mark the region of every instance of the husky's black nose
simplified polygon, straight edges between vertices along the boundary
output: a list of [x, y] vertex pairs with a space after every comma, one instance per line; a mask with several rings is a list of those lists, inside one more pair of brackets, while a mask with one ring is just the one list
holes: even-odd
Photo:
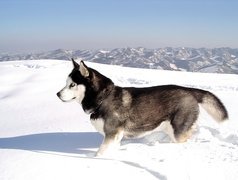
[[59, 91], [56, 95], [60, 98], [60, 93]]

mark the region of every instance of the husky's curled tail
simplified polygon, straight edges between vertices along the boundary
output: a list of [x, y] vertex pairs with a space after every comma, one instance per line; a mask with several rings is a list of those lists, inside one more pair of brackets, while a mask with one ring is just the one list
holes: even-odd
[[193, 90], [189, 92], [197, 99], [198, 103], [202, 105], [202, 106], [207, 112], [210, 115], [218, 122], [223, 122], [223, 121], [228, 119], [228, 113], [225, 107], [219, 98], [212, 93], [211, 92], [199, 89], [195, 89], [191, 88]]

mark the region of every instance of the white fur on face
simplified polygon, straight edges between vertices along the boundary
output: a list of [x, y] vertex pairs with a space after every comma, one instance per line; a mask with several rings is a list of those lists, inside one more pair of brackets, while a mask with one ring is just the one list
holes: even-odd
[[77, 102], [81, 103], [84, 98], [85, 94], [86, 87], [85, 86], [81, 84], [82, 85], [77, 85], [76, 82], [75, 84], [69, 76], [66, 82], [66, 86], [59, 92], [60, 96], [59, 97], [62, 101], [67, 102], [71, 101], [75, 99]]

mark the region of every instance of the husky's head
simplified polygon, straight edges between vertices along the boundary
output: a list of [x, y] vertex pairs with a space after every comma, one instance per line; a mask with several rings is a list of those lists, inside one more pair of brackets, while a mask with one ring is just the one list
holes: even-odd
[[73, 100], [75, 100], [80, 103], [81, 103], [84, 98], [86, 89], [87, 78], [89, 77], [89, 73], [88, 68], [84, 63], [82, 60], [80, 63], [80, 65], [72, 59], [73, 65], [74, 67], [72, 71], [69, 75], [66, 81], [66, 86], [56, 94], [63, 102], [69, 102]]
[[72, 59], [73, 65], [74, 67], [72, 71], [69, 75], [66, 82], [66, 86], [56, 94], [63, 102], [69, 102], [73, 100], [75, 100], [80, 103], [85, 99], [87, 99], [87, 104], [83, 105], [85, 110], [93, 109], [96, 106], [102, 101], [111, 89], [113, 86], [113, 82], [108, 78], [104, 76], [97, 71], [91, 68], [87, 67], [83, 61], [82, 60], [79, 64]]

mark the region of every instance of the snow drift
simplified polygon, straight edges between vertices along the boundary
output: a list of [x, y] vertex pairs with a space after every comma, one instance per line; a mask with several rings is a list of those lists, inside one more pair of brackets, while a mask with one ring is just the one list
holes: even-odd
[[103, 137], [92, 128], [88, 117], [77, 103], [62, 103], [55, 95], [65, 84], [66, 77], [71, 70], [72, 66], [70, 61], [44, 60], [35, 61], [12, 61], [0, 63], [0, 166], [0, 180], [12, 179], [16, 180], [49, 179], [126, 179], [130, 178], [171, 180], [202, 179], [225, 179], [234, 180], [238, 179], [238, 125], [237, 121], [238, 91], [238, 79], [237, 75], [206, 74], [182, 72], [176, 72], [142, 69], [124, 68], [115, 66], [88, 63], [86, 64], [98, 70], [103, 74], [111, 78], [117, 85], [126, 86], [148, 86], [164, 84], [175, 84], [205, 89], [213, 92], [222, 100], [228, 110], [230, 119], [222, 124], [217, 124], [202, 108], [197, 130], [192, 139], [188, 143], [173, 144], [165, 134], [155, 133], [140, 139], [124, 140], [119, 150], [106, 158], [92, 158], [103, 138]]

